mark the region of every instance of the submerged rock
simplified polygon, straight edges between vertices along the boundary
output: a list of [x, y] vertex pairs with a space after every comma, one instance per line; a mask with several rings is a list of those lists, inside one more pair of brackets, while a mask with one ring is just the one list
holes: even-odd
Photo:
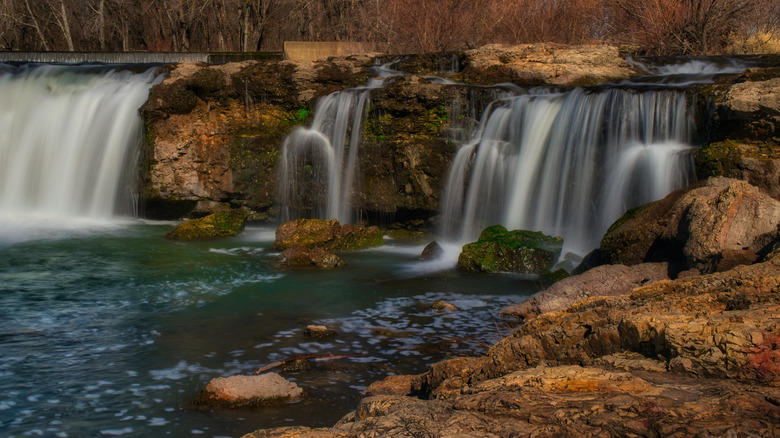
[[293, 246], [283, 251], [278, 258], [279, 267], [291, 269], [313, 268], [326, 270], [336, 268], [345, 265], [345, 261], [333, 253], [321, 248], [308, 248], [300, 246]]
[[342, 226], [338, 220], [301, 219], [284, 223], [276, 229], [276, 240], [273, 248], [282, 250], [296, 246], [308, 248], [320, 248], [332, 251], [343, 251], [354, 250], [384, 245], [383, 233], [375, 226], [366, 227], [347, 224]]
[[496, 225], [483, 230], [478, 241], [464, 246], [458, 260], [458, 269], [474, 272], [512, 272], [526, 274], [542, 274], [548, 271], [562, 244], [562, 238], [548, 236], [540, 232], [520, 230], [509, 231], [501, 225]]
[[203, 240], [236, 236], [239, 232], [243, 230], [249, 214], [249, 212], [238, 210], [223, 212], [217, 212], [202, 218], [194, 219], [185, 222], [175, 227], [173, 230], [166, 234], [166, 237], [173, 240]]
[[255, 376], [233, 376], [225, 378], [218, 378], [212, 379], [202, 392], [196, 403], [211, 407], [226, 408], [266, 406], [286, 403], [301, 400], [304, 391], [296, 384], [285, 379], [276, 373], [267, 373]]
[[695, 268], [705, 272], [711, 272], [726, 250], [746, 250], [759, 254], [766, 251], [768, 245], [777, 237], [780, 220], [780, 202], [759, 191], [756, 187], [742, 181], [720, 177], [709, 179], [683, 190], [674, 192], [663, 199], [631, 210], [612, 225], [602, 240], [601, 245], [602, 256], [608, 263], [632, 265], [651, 261], [669, 260], [675, 272]]

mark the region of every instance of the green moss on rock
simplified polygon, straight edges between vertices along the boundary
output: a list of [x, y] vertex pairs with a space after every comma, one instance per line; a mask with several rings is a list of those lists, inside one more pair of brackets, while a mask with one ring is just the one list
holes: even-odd
[[549, 273], [549, 268], [560, 250], [562, 243], [562, 238], [549, 236], [539, 232], [520, 230], [509, 231], [500, 224], [487, 228], [482, 232], [478, 241], [465, 245], [458, 259], [458, 269], [474, 272], [512, 272], [536, 275]]
[[225, 212], [217, 212], [204, 217], [187, 221], [177, 226], [170, 232], [166, 234], [166, 237], [173, 240], [205, 240], [219, 238], [236, 236], [244, 227], [249, 215], [247, 211], [233, 210]]
[[709, 144], [699, 149], [695, 155], [696, 172], [699, 179], [703, 179], [714, 176], [731, 176], [732, 172], [736, 169], [741, 159], [741, 152], [736, 142], [732, 141], [723, 141]]
[[333, 251], [348, 251], [384, 245], [383, 232], [376, 226], [367, 227], [347, 224], [341, 225], [338, 220], [300, 219], [282, 224], [276, 231], [276, 240], [273, 248], [281, 250], [297, 246], [308, 248], [321, 248]]

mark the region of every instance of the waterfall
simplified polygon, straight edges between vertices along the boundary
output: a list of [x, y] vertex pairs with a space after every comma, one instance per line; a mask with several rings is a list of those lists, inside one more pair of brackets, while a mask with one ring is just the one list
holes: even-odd
[[21, 222], [39, 221], [50, 224], [71, 220], [103, 220], [119, 215], [133, 215], [137, 190], [138, 155], [144, 136], [139, 109], [147, 99], [150, 88], [158, 79], [153, 68], [140, 74], [125, 70], [107, 70], [103, 67], [48, 65], [25, 65], [18, 67], [0, 64], [0, 195], [0, 220]]
[[362, 139], [363, 124], [371, 90], [382, 86], [384, 79], [398, 72], [389, 69], [391, 63], [372, 68], [378, 79], [371, 79], [366, 86], [334, 92], [318, 101], [314, 113], [314, 119], [310, 127], [298, 127], [286, 138], [282, 146], [279, 175], [279, 199], [281, 206], [281, 221], [299, 218], [337, 219], [342, 223], [351, 223], [355, 218], [353, 212], [353, 198], [360, 191], [355, 178], [358, 173], [358, 153]]
[[587, 89], [578, 88], [567, 92], [540, 90], [494, 102], [485, 112], [474, 138], [459, 149], [449, 173], [442, 209], [442, 233], [448, 236], [456, 235], [462, 241], [473, 240], [484, 227], [500, 223], [510, 229], [539, 230], [565, 239], [562, 257], [570, 258], [572, 264], [596, 247], [607, 229], [626, 209], [661, 198], [673, 190], [687, 184], [692, 177], [692, 164], [689, 156], [692, 125], [684, 92], [675, 90]]

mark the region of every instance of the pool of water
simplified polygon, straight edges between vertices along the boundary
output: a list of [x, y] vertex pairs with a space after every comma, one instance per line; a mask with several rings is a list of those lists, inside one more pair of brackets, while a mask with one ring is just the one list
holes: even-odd
[[[288, 425], [329, 426], [355, 407], [362, 389], [387, 375], [423, 372], [429, 364], [450, 357], [479, 354], [511, 330], [498, 316], [498, 310], [538, 290], [533, 283], [514, 276], [462, 274], [450, 269], [428, 269], [416, 259], [424, 246], [390, 242], [382, 248], [343, 255], [349, 266], [330, 272], [308, 271], [282, 272], [274, 268], [273, 229], [250, 227], [234, 239], [189, 243], [168, 241], [163, 236], [174, 224], [130, 221], [116, 224], [33, 231], [23, 225], [0, 225], [0, 435], [9, 437], [176, 436], [238, 437], [255, 429]], [[304, 401], [275, 408], [223, 410], [196, 409], [192, 401], [211, 378], [251, 373], [258, 368], [296, 355], [346, 355], [341, 359], [309, 361], [310, 369], [280, 372], [307, 391]], [[317, 341], [303, 335], [308, 324], [323, 324], [338, 332], [335, 338]], [[429, 305], [440, 298], [460, 308], [453, 312], [435, 311]]]

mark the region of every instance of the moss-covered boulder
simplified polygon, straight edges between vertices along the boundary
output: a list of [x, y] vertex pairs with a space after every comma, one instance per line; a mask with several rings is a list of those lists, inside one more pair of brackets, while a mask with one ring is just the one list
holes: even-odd
[[511, 272], [535, 275], [541, 275], [547, 273], [555, 258], [560, 251], [563, 240], [559, 237], [552, 237], [539, 232], [520, 230], [509, 231], [500, 224], [486, 228], [481, 234], [478, 241], [465, 245], [458, 259], [458, 269], [474, 272]]
[[715, 176], [722, 176], [744, 180], [758, 187], [764, 192], [776, 199], [780, 200], [780, 148], [770, 141], [760, 142], [751, 142], [726, 140], [711, 143], [699, 149], [695, 155], [696, 172], [699, 179], [703, 179]]
[[283, 251], [279, 256], [277, 260], [277, 266], [281, 269], [311, 269], [330, 270], [345, 265], [344, 260], [331, 252], [322, 248], [308, 248], [300, 246], [293, 246]]
[[173, 240], [203, 240], [236, 236], [244, 227], [250, 213], [240, 210], [232, 210], [234, 211], [217, 212], [204, 217], [187, 221], [177, 226], [173, 230], [166, 234], [166, 237]]
[[300, 219], [284, 223], [276, 229], [276, 240], [274, 244], [275, 249], [282, 250], [296, 246], [308, 248], [320, 248], [332, 251], [348, 251], [384, 245], [383, 234], [379, 228], [375, 226], [370, 227], [347, 224], [341, 225], [338, 220]]

